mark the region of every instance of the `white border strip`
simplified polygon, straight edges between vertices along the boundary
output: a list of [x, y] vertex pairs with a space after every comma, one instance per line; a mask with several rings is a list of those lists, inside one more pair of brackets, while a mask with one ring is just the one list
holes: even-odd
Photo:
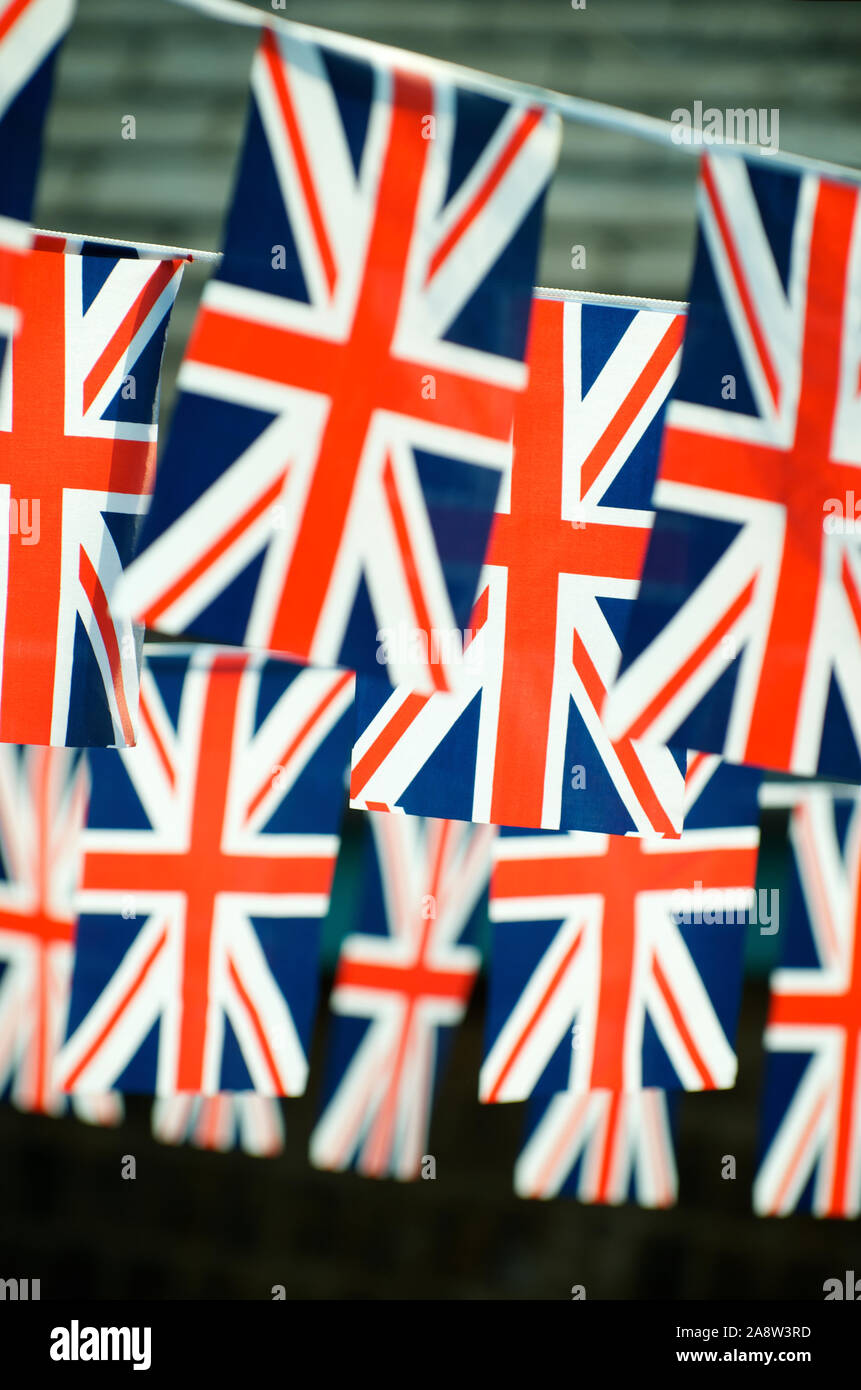
[[689, 306], [687, 302], [595, 292], [537, 287], [533, 291], [533, 297], [538, 299], [570, 301], [590, 304], [656, 310], [667, 312], [686, 313]]

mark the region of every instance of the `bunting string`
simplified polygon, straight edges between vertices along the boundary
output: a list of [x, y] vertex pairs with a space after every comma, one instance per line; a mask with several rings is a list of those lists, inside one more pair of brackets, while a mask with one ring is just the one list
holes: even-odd
[[[588, 98], [576, 97], [537, 85], [484, 73], [448, 60], [438, 59], [400, 49], [371, 40], [345, 34], [276, 15], [267, 14], [237, 0], [167, 0], [173, 4], [246, 27], [274, 29], [304, 41], [324, 45], [343, 54], [439, 77], [463, 87], [512, 102], [537, 103], [557, 112], [563, 119], [632, 135], [693, 154], [701, 154], [701, 146], [678, 139], [679, 127], [669, 121]], [[741, 141], [707, 146], [710, 153], [743, 153], [747, 160], [861, 184], [861, 170], [851, 167]]]
[[218, 264], [222, 261], [222, 252], [191, 248], [184, 248], [122, 238], [94, 235], [87, 233], [73, 233], [41, 228], [31, 228], [33, 237], [54, 241], [83, 242], [130, 249], [143, 256], [150, 256], [161, 259], [179, 259], [193, 262], [197, 261]]

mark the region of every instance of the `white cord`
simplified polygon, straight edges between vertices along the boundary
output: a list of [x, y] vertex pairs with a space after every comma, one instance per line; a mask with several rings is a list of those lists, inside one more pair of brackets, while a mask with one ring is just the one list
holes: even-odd
[[[668, 121], [586, 98], [580, 98], [516, 80], [492, 76], [452, 62], [416, 54], [370, 40], [347, 35], [258, 10], [236, 0], [168, 0], [173, 3], [222, 20], [247, 27], [270, 27], [346, 54], [424, 74], [433, 73], [443, 80], [518, 103], [538, 103], [556, 111], [565, 119], [628, 133], [690, 153], [700, 154], [700, 146], [679, 139], [681, 127]], [[709, 153], [732, 154], [742, 150], [746, 158], [797, 171], [805, 171], [849, 182], [861, 182], [861, 170], [740, 141], [735, 143], [708, 145]]]
[[222, 258], [222, 253], [213, 251], [190, 248], [180, 248], [145, 242], [130, 241], [119, 237], [110, 237], [85, 234], [77, 234], [38, 228], [32, 228], [32, 235], [65, 240], [88, 242], [106, 245], [113, 245], [136, 250], [143, 253], [149, 253], [166, 259], [171, 258], [208, 262], [219, 264]]

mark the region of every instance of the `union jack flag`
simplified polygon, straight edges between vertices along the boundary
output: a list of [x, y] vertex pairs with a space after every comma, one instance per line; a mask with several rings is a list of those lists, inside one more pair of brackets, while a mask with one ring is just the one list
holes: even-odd
[[514, 1186], [519, 1197], [545, 1200], [562, 1195], [576, 1198], [584, 1204], [618, 1204], [631, 1200], [647, 1208], [665, 1208], [676, 1204], [678, 1185], [673, 1132], [673, 1111], [668, 1094], [655, 1088], [631, 1093], [592, 1091], [581, 1093], [557, 1093], [546, 1103], [532, 1102], [527, 1137], [515, 1167]]
[[75, 0], [0, 0], [0, 215], [30, 221], [40, 154], [42, 129], [50, 97], [54, 65], [59, 47], [71, 23], [75, 8]]
[[470, 615], [502, 473], [509, 464], [513, 405], [527, 378], [523, 358], [544, 190], [554, 167], [559, 137], [558, 118], [540, 109], [507, 104], [410, 70], [373, 65], [275, 31], [267, 28], [254, 64], [249, 125], [220, 271], [209, 283], [179, 378], [182, 392], [139, 556], [124, 585], [124, 602], [149, 628], [268, 648], [314, 663], [380, 671], [377, 631], [402, 625], [426, 641], [424, 655], [387, 663], [392, 678], [427, 688], [448, 688], [447, 661], [434, 658], [433, 634], [459, 632]]
[[681, 829], [685, 753], [608, 738], [598, 717], [605, 692], [618, 667], [620, 637], [638, 585], [652, 514], [648, 509], [657, 461], [664, 402], [675, 374], [684, 319], [680, 313], [619, 307], [593, 297], [561, 300], [539, 296], [534, 302], [529, 351], [530, 383], [515, 412], [511, 489], [499, 505], [457, 691], [425, 694], [403, 687], [394, 691], [381, 679], [359, 678], [351, 789], [352, 805], [532, 828], [671, 834]]
[[76, 0], [0, 0], [0, 404], [9, 388], [3, 377], [7, 345], [20, 324], [17, 302], [16, 278], [23, 253], [34, 243], [29, 228], [40, 157], [42, 128], [50, 96], [55, 57], [73, 16]]
[[408, 1180], [418, 1177], [428, 1140], [433, 1093], [453, 1027], [463, 1020], [480, 963], [480, 953], [474, 944], [489, 873], [493, 828], [372, 814], [368, 836], [363, 932], [349, 935], [342, 946], [329, 1008], [338, 1016], [331, 1034], [323, 1107], [310, 1141], [310, 1159], [317, 1168], [341, 1170], [353, 1166], [364, 1175]]
[[159, 1098], [153, 1102], [151, 1121], [153, 1136], [161, 1143], [175, 1145], [187, 1142], [200, 1149], [225, 1152], [239, 1147], [247, 1154], [260, 1157], [274, 1157], [284, 1149], [284, 1124], [278, 1100], [268, 1096], [237, 1093], [211, 1096], [181, 1095]]
[[839, 792], [824, 786], [764, 788], [770, 805], [792, 803], [788, 835], [793, 867], [787, 908], [782, 915], [783, 957], [771, 980], [771, 999], [764, 1040], [768, 1056], [763, 1110], [761, 1159], [754, 1187], [754, 1209], [761, 1215], [781, 1215], [803, 1209], [821, 1217], [856, 1217], [861, 1209], [861, 793], [847, 789]]
[[155, 649], [143, 669], [140, 700], [141, 738], [135, 751], [92, 753], [93, 783], [79, 902], [81, 913], [68, 1038], [57, 1065], [66, 1090], [117, 1088], [163, 1095], [253, 1090], [268, 1095], [299, 1094], [306, 1084], [308, 1042], [316, 1001], [318, 921], [326, 913], [338, 839], [353, 678], [348, 672], [301, 671], [281, 661], [210, 649]]
[[[75, 930], [74, 896], [80, 872], [80, 838], [86, 810], [88, 783], [86, 763], [70, 750], [0, 747], [0, 939], [0, 1090], [21, 1110], [56, 1115], [65, 1110], [69, 1099], [56, 1085], [53, 1073], [56, 1055], [65, 1035], [71, 985]], [[120, 1096], [106, 1094], [73, 1096], [72, 1108], [83, 1120], [106, 1124], [118, 1123], [123, 1114]]]
[[617, 837], [584, 832], [502, 833], [496, 845], [489, 912], [494, 925], [485, 1059], [480, 1077], [480, 1099], [487, 1102], [510, 1101], [562, 1091], [728, 1088], [734, 1084], [737, 1065], [732, 1043], [740, 999], [745, 912], [753, 901], [759, 831], [756, 822], [757, 773], [720, 766], [717, 758], [694, 754], [686, 780], [685, 830], [680, 837]]
[[861, 193], [848, 184], [749, 166], [741, 158], [720, 156], [703, 160], [699, 189], [700, 234], [680, 376], [670, 405], [655, 499], [659, 509], [637, 602], [624, 645], [622, 673], [608, 697], [604, 716], [609, 733], [718, 751], [728, 760], [801, 773], [824, 773], [861, 781], [861, 218]]
[[67, 255], [33, 250], [23, 258], [17, 274], [18, 305], [23, 321], [10, 349], [9, 389], [0, 400], [0, 741], [54, 745], [134, 744], [140, 643], [131, 623], [110, 610], [107, 598], [133, 548], [138, 522], [151, 489], [154, 469], [159, 368], [169, 316], [181, 277], [182, 263]]

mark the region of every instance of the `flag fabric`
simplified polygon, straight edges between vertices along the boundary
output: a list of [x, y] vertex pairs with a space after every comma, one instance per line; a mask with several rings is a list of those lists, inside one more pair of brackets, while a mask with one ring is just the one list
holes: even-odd
[[154, 648], [145, 665], [141, 685], [141, 738], [135, 751], [91, 753], [93, 784], [85, 847], [78, 946], [67, 1041], [58, 1062], [66, 1090], [117, 1088], [161, 1095], [253, 1091], [268, 1095], [300, 1094], [305, 1087], [309, 1038], [316, 1004], [319, 920], [327, 912], [343, 796], [353, 678], [350, 673], [300, 670], [280, 660], [217, 649]]
[[700, 232], [680, 375], [668, 413], [655, 499], [658, 509], [637, 604], [625, 640], [621, 673], [605, 704], [609, 736], [676, 742], [722, 754], [726, 760], [804, 774], [826, 774], [861, 781], [861, 344], [861, 193], [851, 185], [749, 165], [741, 157], [705, 157], [699, 184]]
[[56, 55], [74, 16], [75, 0], [0, 0], [0, 215], [28, 222], [31, 215], [41, 150], [42, 129], [50, 97]]
[[32, 250], [23, 257], [17, 275], [18, 307], [23, 321], [11, 349], [0, 406], [0, 651], [0, 742], [64, 745], [129, 745], [134, 743], [141, 633], [111, 609], [109, 597], [124, 564], [130, 558], [154, 473], [159, 372], [168, 321], [181, 276], [182, 262], [68, 255]]
[[745, 913], [753, 903], [758, 837], [755, 772], [721, 766], [717, 758], [693, 754], [687, 772], [685, 829], [680, 837], [617, 837], [584, 832], [502, 832], [495, 847], [490, 896], [492, 943], [485, 1058], [480, 1077], [480, 1099], [486, 1102], [514, 1101], [565, 1091], [728, 1088], [734, 1084], [737, 1066], [733, 1042], [740, 1000]]
[[511, 485], [500, 501], [456, 691], [425, 694], [403, 687], [393, 690], [380, 678], [358, 678], [357, 729], [351, 780], [352, 805], [531, 828], [671, 834], [681, 828], [685, 752], [607, 738], [599, 720], [603, 696], [619, 665], [619, 643], [637, 587], [653, 513], [649, 509], [665, 401], [677, 367], [684, 315], [666, 309], [621, 307], [597, 296], [549, 297], [542, 291], [534, 302], [528, 358], [530, 385], [516, 407]]
[[9, 388], [4, 383], [4, 372], [10, 359], [7, 350], [14, 335], [20, 326], [20, 315], [18, 307], [18, 281], [19, 269], [31, 242], [30, 232], [24, 223], [0, 215], [0, 402]]
[[[19, 1110], [58, 1115], [66, 1110], [69, 1099], [57, 1086], [54, 1075], [55, 1058], [65, 1035], [71, 985], [75, 934], [74, 896], [80, 872], [80, 837], [86, 809], [88, 782], [86, 762], [67, 749], [0, 747], [0, 1022], [0, 1090]], [[114, 1125], [122, 1118], [122, 1097], [110, 1094], [73, 1096], [72, 1108], [81, 1120]]]
[[788, 785], [768, 787], [769, 804], [792, 804], [788, 827], [791, 869], [787, 906], [781, 914], [782, 959], [771, 980], [771, 996], [764, 1040], [768, 1058], [762, 1111], [761, 1156], [754, 1186], [754, 1207], [759, 1215], [783, 1215], [800, 1209], [821, 1217], [857, 1217], [861, 1211], [861, 886], [861, 793], [854, 789]]
[[151, 1121], [153, 1138], [164, 1144], [175, 1145], [186, 1143], [204, 1150], [227, 1152], [238, 1147], [253, 1157], [273, 1157], [281, 1153], [284, 1147], [284, 1123], [279, 1102], [274, 1098], [253, 1093], [245, 1094], [238, 1093], [209, 1096], [181, 1095], [159, 1098], [153, 1102]]
[[[131, 246], [104, 240], [98, 241], [76, 236], [65, 236], [46, 233], [35, 233], [23, 222], [0, 215], [0, 401], [8, 388], [4, 387], [2, 378], [5, 350], [20, 322], [18, 307], [17, 274], [26, 253], [31, 248], [68, 254], [122, 258], [135, 258], [149, 253]], [[153, 252], [153, 258], [163, 260], [164, 254]], [[189, 254], [185, 259], [193, 259]]]
[[462, 631], [471, 612], [501, 476], [509, 464], [512, 411], [527, 378], [523, 359], [544, 191], [554, 168], [559, 140], [558, 118], [541, 109], [502, 101], [455, 86], [416, 66], [373, 64], [284, 33], [267, 27], [253, 67], [249, 124], [220, 268], [208, 284], [179, 378], [181, 394], [140, 553], [124, 584], [124, 603], [150, 629], [266, 648], [317, 664], [380, 671], [378, 632], [401, 625], [425, 644], [423, 654], [391, 655], [387, 673], [418, 688], [447, 688], [449, 662], [434, 657], [433, 638]]
[[573, 1197], [585, 1204], [617, 1204], [632, 1201], [646, 1208], [665, 1208], [675, 1204], [679, 1190], [674, 1143], [674, 1107], [666, 1092], [654, 1088], [626, 1094], [607, 1091], [554, 1094], [547, 1103], [535, 1101], [530, 1104], [527, 1136], [515, 1168], [514, 1187], [520, 1197], [544, 1200], [559, 1196]]
[[329, 1007], [335, 1018], [330, 1033], [322, 1110], [310, 1140], [310, 1158], [316, 1168], [339, 1170], [353, 1167], [366, 1176], [417, 1179], [427, 1148], [433, 1096], [453, 1029], [464, 1018], [481, 959], [475, 940], [485, 904], [493, 828], [373, 814], [368, 819], [362, 931], [348, 935], [342, 945]]

